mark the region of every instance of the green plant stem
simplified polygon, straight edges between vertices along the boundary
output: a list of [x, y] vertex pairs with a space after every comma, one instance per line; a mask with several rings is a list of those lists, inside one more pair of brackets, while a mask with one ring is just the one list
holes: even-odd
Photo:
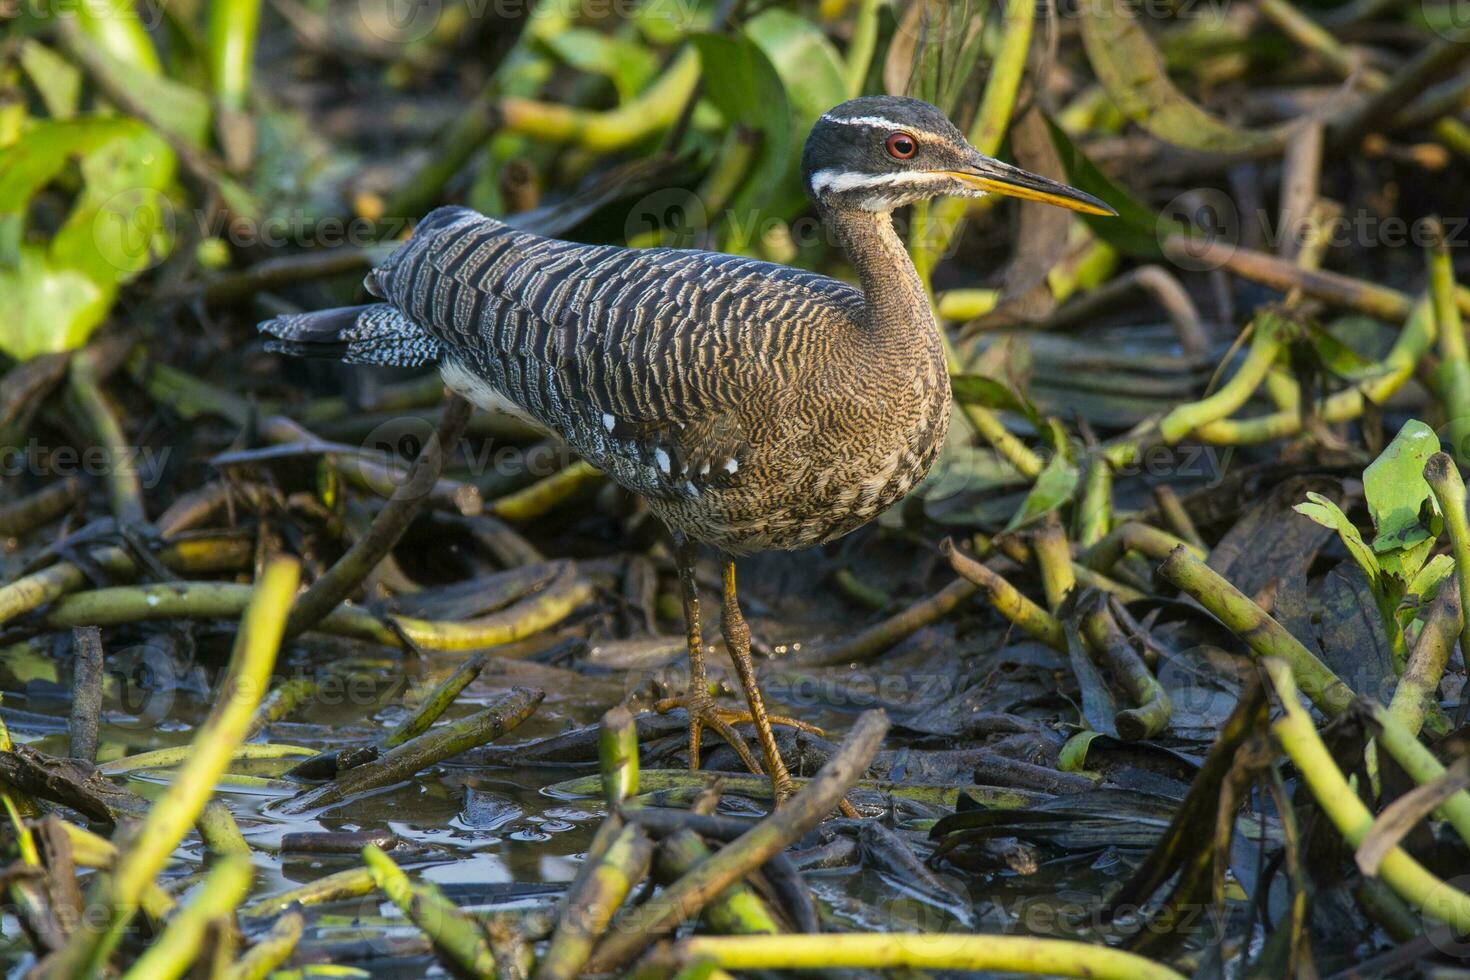
[[[1376, 744], [1389, 754], [1417, 784], [1422, 785], [1444, 775], [1445, 767], [1418, 739], [1416, 733], [1411, 731], [1381, 705], [1371, 707], [1371, 715], [1379, 730], [1375, 740]], [[1470, 792], [1459, 790], [1444, 801], [1435, 812], [1451, 824], [1466, 843], [1470, 843]]]
[[1096, 592], [1082, 600], [1094, 599], [1092, 608], [1082, 616], [1082, 632], [1093, 654], [1107, 666], [1115, 679], [1126, 691], [1134, 706], [1116, 713], [1115, 722], [1120, 737], [1130, 740], [1149, 738], [1161, 733], [1168, 726], [1172, 709], [1167, 694], [1117, 624], [1103, 597]]
[[[993, 551], [997, 551], [1024, 567], [1032, 565], [1035, 560], [1032, 550], [1018, 534], [1001, 534], [991, 538], [977, 532], [972, 538], [973, 547], [977, 555], [982, 558], [986, 557]], [[1091, 569], [1074, 559], [1072, 563], [1072, 573], [1078, 583], [1085, 587], [1096, 588], [1117, 596], [1124, 602], [1133, 602], [1145, 597], [1143, 593]]]
[[1102, 453], [1093, 453], [1088, 463], [1080, 506], [1077, 516], [1077, 541], [1082, 548], [1090, 548], [1109, 533], [1113, 519], [1113, 468], [1107, 458]]
[[605, 477], [599, 470], [582, 460], [577, 460], [557, 472], [523, 489], [496, 499], [487, 506], [488, 512], [506, 521], [527, 521], [541, 516], [566, 502], [587, 487], [601, 482]]
[[847, 738], [811, 781], [764, 820], [665, 889], [658, 902], [639, 907], [619, 928], [604, 937], [587, 968], [592, 972], [608, 972], [622, 968], [652, 941], [698, 913], [712, 899], [805, 834], [837, 808], [851, 786], [863, 775], [879, 748], [889, 725], [886, 715], [881, 710], [864, 712], [855, 722]]
[[413, 463], [406, 478], [375, 518], [367, 533], [359, 538], [337, 562], [317, 579], [307, 591], [298, 598], [287, 625], [287, 636], [294, 636], [315, 625], [347, 598], [399, 540], [423, 505], [425, 497], [437, 482], [445, 460], [454, 449], [473, 409], [466, 400], [451, 395], [443, 418], [434, 436], [427, 441]]
[[1246, 356], [1234, 376], [1213, 394], [1199, 401], [1178, 406], [1169, 412], [1159, 423], [1160, 436], [1166, 444], [1175, 445], [1200, 427], [1226, 418], [1242, 406], [1260, 386], [1283, 349], [1279, 330], [1274, 329], [1269, 316], [1257, 317], [1255, 328]]
[[1207, 557], [1205, 551], [1167, 532], [1139, 522], [1127, 522], [1117, 527], [1081, 556], [1081, 564], [1098, 572], [1105, 572], [1114, 565], [1128, 552], [1136, 552], [1156, 561], [1162, 561], [1170, 555], [1175, 548], [1183, 546], [1200, 559]]
[[453, 723], [437, 727], [391, 749], [376, 760], [342, 772], [332, 781], [313, 788], [283, 805], [280, 811], [293, 814], [331, 805], [357, 794], [401, 782], [431, 765], [493, 740], [510, 731], [532, 715], [544, 697], [544, 692], [516, 687], [498, 702], [480, 712]]
[[638, 793], [639, 777], [639, 758], [636, 723], [631, 712], [624, 705], [617, 705], [607, 711], [601, 721], [598, 740], [598, 753], [605, 798], [610, 809], [616, 809]]
[[814, 666], [865, 662], [879, 655], [907, 636], [947, 615], [975, 594], [978, 588], [972, 583], [962, 578], [950, 583], [934, 594], [911, 605], [829, 649], [822, 649], [809, 658], [803, 658], [803, 663]]
[[1037, 559], [1048, 606], [1054, 614], [1075, 586], [1070, 547], [1057, 514], [1053, 512], [1047, 514], [1041, 526], [1033, 536], [1033, 552]]
[[147, 519], [141, 482], [138, 473], [131, 463], [134, 458], [129, 441], [102, 388], [104, 373], [99, 362], [108, 356], [105, 347], [95, 344], [80, 351], [73, 357], [69, 379], [69, 391], [84, 421], [99, 441], [107, 457], [106, 477], [114, 517], [122, 524], [143, 525]]
[[92, 907], [108, 910], [108, 920], [99, 928], [78, 931], [48, 964], [46, 976], [59, 980], [99, 974], [138, 906], [139, 896], [166, 864], [179, 841], [198, 818], [245, 731], [258, 702], [266, 691], [279, 647], [285, 619], [299, 579], [299, 564], [291, 558], [273, 558], [261, 573], [239, 627], [228, 673], [210, 714], [194, 740], [192, 753], [126, 846], [120, 847], [118, 864], [111, 874], [100, 877], [89, 893]]
[[[1291, 664], [1276, 658], [1268, 658], [1263, 662], [1285, 712], [1272, 726], [1272, 735], [1294, 764], [1318, 804], [1351, 847], [1356, 849], [1373, 828], [1374, 818], [1341, 773], [1316, 730], [1309, 714], [1298, 700]], [[1470, 897], [1429, 872], [1399, 846], [1386, 853], [1379, 867], [1378, 877], [1410, 904], [1461, 933], [1470, 932]]]
[[1153, 488], [1153, 495], [1160, 516], [1182, 540], [1202, 555], [1207, 551], [1207, 546], [1173, 487], [1166, 484], [1160, 484]]
[[483, 670], [488, 660], [483, 654], [476, 654], [464, 662], [433, 690], [418, 708], [383, 740], [382, 747], [390, 749], [404, 743], [428, 730], [461, 693]]
[[[1033, 480], [1041, 473], [1045, 465], [1042, 458], [1006, 429], [998, 414], [980, 405], [971, 404], [961, 406], [963, 413], [980, 435], [1009, 463], [1022, 475]], [[957, 370], [952, 364], [951, 371]]]
[[[359, 607], [341, 605], [312, 628], [318, 632], [371, 641], [400, 649], [404, 637], [421, 649], [446, 651], [491, 648], [529, 637], [561, 621], [593, 594], [591, 584], [570, 568], [543, 590], [505, 610], [466, 621], [430, 621], [395, 615], [382, 619]], [[44, 622], [55, 629], [82, 625], [108, 625], [176, 618], [229, 618], [239, 615], [250, 599], [250, 586], [219, 582], [184, 582], [164, 585], [111, 587], [63, 596], [47, 610]]]
[[256, 918], [272, 916], [296, 906], [309, 907], [336, 901], [364, 896], [371, 893], [377, 887], [370, 871], [364, 867], [356, 867], [324, 876], [301, 886], [260, 899], [241, 910], [240, 914], [245, 917]]
[[[969, 142], [982, 154], [995, 156], [1010, 126], [1030, 49], [1037, 6], [1032, 0], [1006, 0], [1000, 47], [990, 68], [980, 106], [968, 135]], [[923, 282], [930, 283], [933, 269], [958, 231], [969, 202], [961, 198], [942, 198], [924, 207], [914, 208], [914, 225], [910, 239], [915, 265]]]
[[948, 539], [940, 544], [941, 552], [949, 561], [955, 572], [980, 588], [996, 610], [1029, 635], [1063, 652], [1067, 650], [1065, 631], [1060, 621], [1029, 599], [997, 573], [961, 552]]
[[298, 944], [304, 930], [304, 918], [298, 911], [290, 911], [278, 918], [268, 934], [258, 939], [249, 950], [225, 971], [223, 980], [265, 980], [282, 964], [288, 959]]
[[317, 682], [309, 678], [292, 678], [276, 686], [262, 701], [252, 721], [246, 737], [254, 737], [271, 724], [288, 716], [304, 702], [316, 696], [319, 688]]
[[428, 883], [414, 884], [388, 855], [374, 844], [363, 848], [362, 856], [378, 887], [405, 915], [429, 937], [437, 953], [454, 974], [489, 980], [497, 976], [496, 965], [486, 935], [476, 920], [462, 910], [436, 887]]
[[1101, 945], [1067, 940], [1007, 935], [942, 933], [852, 933], [842, 934], [729, 937], [697, 937], [682, 941], [677, 950], [689, 961], [705, 960], [722, 968], [741, 971], [851, 968], [870, 970], [894, 969], [1012, 973], [1087, 978], [1091, 980], [1182, 980], [1182, 976], [1167, 967], [1131, 953]]
[[575, 980], [590, 957], [597, 941], [607, 930], [614, 915], [632, 891], [647, 874], [653, 855], [653, 843], [641, 827], [627, 823], [619, 831], [585, 876], [579, 876], [577, 893], [569, 896], [559, 925], [539, 963], [533, 980]]
[[[1405, 319], [1405, 326], [1389, 352], [1371, 373], [1371, 378], [1326, 398], [1316, 407], [1316, 417], [1326, 423], [1347, 422], [1360, 417], [1367, 406], [1383, 404], [1414, 376], [1417, 366], [1435, 341], [1435, 319], [1428, 301], [1423, 301], [1391, 319]], [[1298, 408], [1245, 419], [1226, 419], [1204, 425], [1193, 433], [1194, 440], [1214, 445], [1253, 445], [1297, 435], [1303, 430], [1303, 414]]]
[[[775, 934], [782, 931], [764, 900], [744, 882], [736, 882], [711, 900], [701, 912], [701, 918], [708, 930], [715, 934]], [[659, 844], [655, 865], [659, 880], [669, 884], [688, 873], [712, 855], [710, 849], [693, 830], [683, 829], [662, 839]]]
[[[1180, 234], [1164, 239], [1163, 248], [1166, 257], [1220, 269], [1284, 292], [1300, 288], [1305, 295], [1394, 323], [1406, 321], [1415, 304], [1410, 296], [1398, 290], [1330, 271], [1305, 269], [1277, 256], [1222, 241], [1209, 241]], [[1461, 296], [1462, 308], [1468, 298]]]
[[1444, 671], [1461, 631], [1461, 602], [1458, 577], [1454, 587], [1443, 584], [1423, 625], [1399, 682], [1395, 688], [1388, 710], [1410, 733], [1417, 735], [1422, 727], [1427, 711], [1438, 704], [1438, 689]]
[[[170, 768], [186, 762], [194, 752], [191, 746], [181, 745], [114, 759], [100, 765], [99, 770], [106, 775], [113, 776], [140, 770]], [[229, 762], [256, 759], [277, 759], [297, 757], [309, 757], [316, 754], [316, 750], [294, 745], [262, 743], [244, 743], [234, 747], [229, 756]]]
[[197, 829], [210, 852], [218, 856], [228, 856], [233, 855], [249, 857], [252, 852], [231, 812], [226, 804], [219, 800], [210, 800], [201, 812], [197, 822]]
[[196, 894], [170, 918], [162, 934], [155, 939], [124, 975], [124, 980], [173, 980], [184, 975], [201, 953], [205, 930], [211, 922], [231, 915], [247, 893], [252, 881], [251, 862], [243, 856], [227, 856], [216, 861]]
[[261, 0], [211, 0], [208, 21], [207, 48], [209, 65], [216, 99], [222, 108], [237, 112], [245, 109], [249, 93], [261, 7]]
[[83, 488], [80, 478], [73, 476], [53, 483], [36, 493], [19, 499], [0, 507], [0, 538], [20, 536], [53, 520], [65, 513], [82, 497]]
[[[761, 775], [680, 770], [644, 770], [639, 774], [642, 799], [655, 799], [663, 806], [681, 805], [704, 794], [715, 791], [752, 800], [769, 801], [773, 795], [770, 780]], [[948, 785], [898, 784], [876, 780], [858, 780], [854, 790], [907, 800], [930, 806], [953, 809], [962, 791], [986, 807], [1017, 809], [1035, 805], [1045, 798], [1043, 794], [1024, 790], [975, 785]], [[545, 789], [556, 796], [592, 798], [602, 796], [603, 788], [600, 776], [587, 776], [562, 781]], [[809, 780], [793, 776], [794, 785], [799, 788], [806, 785]]]
[[1232, 584], [1182, 547], [1175, 549], [1159, 568], [1160, 575], [1192, 597], [1246, 643], [1259, 658], [1279, 658], [1289, 664], [1296, 682], [1319, 709], [1331, 718], [1342, 714], [1356, 699], [1354, 692], [1291, 634]]
[[[0, 625], [87, 585], [90, 576], [75, 562], [63, 561], [22, 577], [0, 588]], [[240, 553], [225, 554], [229, 546], [205, 540], [175, 541], [158, 554], [159, 560], [172, 571], [184, 573], [222, 570], [224, 559], [232, 559]], [[106, 546], [91, 549], [88, 553], [88, 564], [119, 577], [135, 575], [138, 570], [133, 557], [120, 547]], [[175, 509], [171, 508], [156, 522], [160, 535], [166, 539], [193, 526], [192, 519], [176, 515]], [[244, 553], [247, 558], [251, 550], [246, 545]], [[79, 622], [72, 625], [102, 625]]]
[[848, 98], [855, 98], [863, 94], [863, 90], [877, 45], [879, 22], [878, 10], [881, 0], [859, 0], [858, 9], [848, 44], [844, 67], [844, 75]]
[[122, 64], [151, 76], [163, 75], [163, 69], [153, 42], [130, 0], [107, 0], [98, 4], [80, 4], [74, 7], [76, 20], [82, 31], [94, 41], [102, 51]]
[[1462, 655], [1470, 663], [1470, 629], [1465, 625], [1470, 619], [1470, 566], [1470, 521], [1466, 512], [1466, 490], [1464, 482], [1451, 457], [1441, 451], [1431, 456], [1425, 465], [1424, 477], [1435, 497], [1444, 519], [1455, 561], [1455, 573], [1460, 595], [1461, 620], [1460, 645]]
[[687, 45], [674, 59], [659, 78], [635, 98], [613, 110], [591, 110], [516, 97], [497, 98], [490, 90], [477, 99], [440, 139], [429, 160], [385, 205], [385, 215], [398, 216], [422, 214], [443, 186], [497, 130], [527, 136], [541, 143], [570, 143], [587, 150], [605, 154], [624, 149], [669, 126], [676, 119], [693, 92], [700, 76], [700, 60], [693, 45]]
[[[112, 842], [65, 820], [61, 825], [69, 840], [75, 866], [109, 871], [116, 865], [117, 849]], [[155, 882], [150, 881], [143, 889], [139, 896], [140, 907], [152, 921], [161, 922], [172, 912], [176, 904], [174, 898]]]
[[1442, 434], [1456, 460], [1463, 464], [1470, 460], [1470, 353], [1467, 348], [1461, 313], [1456, 301], [1456, 287], [1453, 264], [1445, 239], [1444, 228], [1436, 216], [1427, 222], [1430, 240], [1428, 255], [1430, 297], [1436, 324], [1441, 360], [1435, 372], [1435, 380], [1447, 421]]

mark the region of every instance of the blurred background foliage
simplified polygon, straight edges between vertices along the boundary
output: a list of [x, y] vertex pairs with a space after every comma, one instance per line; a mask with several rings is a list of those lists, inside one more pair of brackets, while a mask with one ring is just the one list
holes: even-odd
[[[1310, 18], [1362, 19], [1363, 10], [1295, 10], [1283, 2], [1077, 3], [832, 0], [797, 4], [662, 0], [626, 4], [473, 0], [319, 2], [238, 0], [129, 3], [122, 0], [80, 0], [52, 14], [45, 0], [25, 0], [8, 20], [0, 73], [0, 272], [5, 278], [0, 348], [14, 358], [75, 347], [106, 317], [124, 287], [142, 275], [188, 281], [258, 256], [263, 232], [277, 228], [276, 244], [316, 246], [326, 220], [352, 228], [355, 247], [400, 236], [414, 218], [440, 200], [462, 200], [491, 215], [558, 205], [549, 231], [639, 245], [660, 242], [716, 248], [823, 268], [831, 251], [818, 235], [791, 228], [807, 207], [794, 176], [802, 142], [815, 116], [848, 96], [885, 91], [918, 95], [949, 111], [982, 149], [1067, 178], [1121, 208], [1117, 222], [1022, 221], [1025, 262], [1012, 262], [995, 290], [996, 249], [968, 249], [935, 283], [976, 288], [939, 300], [949, 319], [968, 320], [1004, 299], [1029, 316], [1115, 273], [1119, 258], [1158, 259], [1161, 225], [1145, 202], [1179, 186], [1141, 179], [1115, 134], [1142, 130], [1163, 147], [1252, 159], [1277, 154], [1303, 120], [1340, 125], [1384, 79], [1379, 49], [1343, 47]], [[956, 225], [993, 203], [922, 208], [910, 221], [916, 259], [926, 276], [956, 251]], [[1336, 92], [1314, 85], [1270, 93], [1250, 87], [1266, 73], [1291, 73], [1302, 46], [1348, 79]], [[1409, 6], [1391, 9], [1403, 42], [1453, 35], [1453, 7]], [[1433, 124], [1452, 152], [1470, 150], [1465, 125], [1450, 111]], [[1079, 141], [1105, 144], [1100, 168]], [[1022, 296], [1045, 278], [1048, 299]]]

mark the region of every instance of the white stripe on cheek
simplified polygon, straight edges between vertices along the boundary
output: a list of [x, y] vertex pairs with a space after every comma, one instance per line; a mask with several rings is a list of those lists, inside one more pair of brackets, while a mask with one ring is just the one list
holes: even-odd
[[909, 185], [920, 182], [949, 179], [944, 174], [921, 171], [903, 171], [881, 174], [823, 169], [812, 174], [811, 183], [813, 190], [819, 193], [845, 192], [860, 190], [877, 190], [898, 185]]

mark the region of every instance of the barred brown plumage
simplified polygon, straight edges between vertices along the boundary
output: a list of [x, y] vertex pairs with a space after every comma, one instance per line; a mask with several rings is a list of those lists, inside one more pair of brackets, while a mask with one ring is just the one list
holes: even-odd
[[840, 536], [870, 521], [924, 478], [943, 443], [951, 409], [944, 349], [923, 284], [891, 222], [894, 208], [942, 194], [1008, 193], [1102, 214], [1110, 209], [1083, 193], [978, 154], [940, 111], [918, 100], [874, 96], [846, 102], [821, 117], [807, 141], [802, 161], [803, 184], [857, 274], [861, 288], [805, 270], [707, 251], [578, 244], [530, 234], [462, 207], [440, 208], [421, 221], [408, 241], [368, 276], [367, 288], [384, 302], [364, 307], [283, 317], [261, 325], [285, 353], [325, 353], [352, 362], [407, 365], [437, 362], [447, 384], [484, 408], [510, 411], [564, 438], [573, 449], [622, 485], [641, 494], [675, 533], [690, 636], [691, 765], [697, 766], [701, 727], [715, 727], [759, 770], [737, 733], [714, 710], [705, 685], [689, 539], [713, 544], [725, 554], [725, 632], [780, 800], [790, 787], [765, 716], [735, 595], [731, 554], [808, 547]]

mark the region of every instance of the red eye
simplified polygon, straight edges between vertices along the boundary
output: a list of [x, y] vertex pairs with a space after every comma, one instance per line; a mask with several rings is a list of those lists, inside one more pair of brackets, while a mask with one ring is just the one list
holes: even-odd
[[917, 142], [913, 136], [904, 132], [896, 132], [891, 134], [886, 138], [885, 147], [890, 156], [900, 159], [907, 159], [913, 157], [917, 150]]

